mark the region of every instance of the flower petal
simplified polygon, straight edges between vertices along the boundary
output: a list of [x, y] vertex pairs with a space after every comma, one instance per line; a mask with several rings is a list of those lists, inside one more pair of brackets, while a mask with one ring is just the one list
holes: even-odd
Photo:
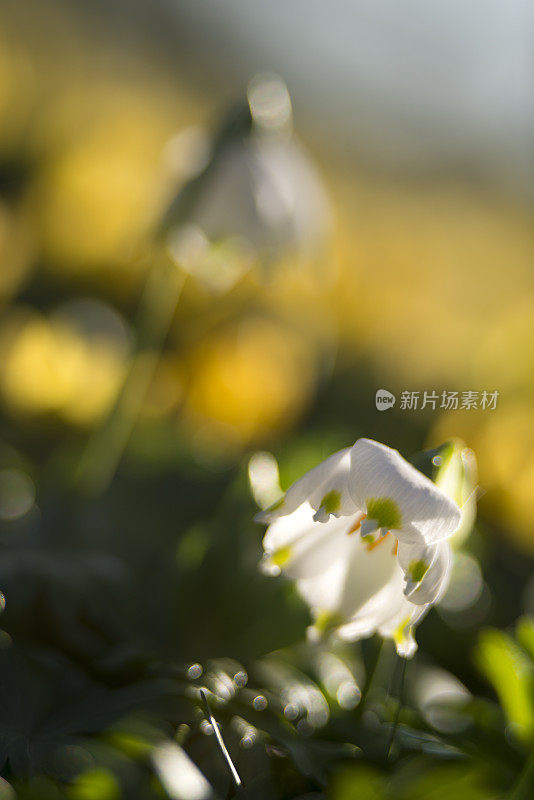
[[350, 462], [349, 492], [356, 506], [378, 521], [379, 525], [395, 532], [400, 541], [416, 543], [423, 538], [428, 545], [450, 536], [460, 523], [460, 511], [458, 506], [421, 473], [401, 457], [397, 451], [370, 439], [358, 439], [351, 451]]
[[346, 641], [353, 641], [373, 634], [396, 612], [403, 600], [403, 580], [402, 573], [399, 569], [382, 588], [374, 595], [343, 625], [338, 629], [339, 636]]
[[422, 582], [436, 557], [438, 549], [438, 545], [434, 544], [429, 545], [422, 539], [417, 544], [400, 542], [398, 548], [398, 560], [405, 576], [406, 586], [404, 592], [408, 599], [413, 592]]
[[319, 617], [324, 621], [327, 617], [336, 620], [336, 627], [344, 620], [340, 608], [340, 603], [343, 587], [347, 577], [347, 559], [339, 559], [329, 564], [321, 573], [311, 578], [302, 578], [297, 581], [297, 589], [301, 597], [305, 600], [312, 610], [315, 618]]
[[417, 645], [413, 633], [415, 625], [420, 622], [430, 607], [430, 604], [418, 606], [413, 605], [407, 598], [403, 597], [395, 613], [385, 622], [378, 629], [379, 634], [384, 637], [393, 639], [399, 655], [406, 658], [411, 658], [415, 653], [417, 649]]
[[326, 611], [334, 618], [343, 638], [354, 639], [373, 631], [394, 612], [403, 596], [404, 575], [394, 554], [391, 540], [384, 540], [371, 547], [364, 544], [358, 535], [345, 536], [351, 547], [339, 553], [339, 558], [328, 565], [324, 572], [314, 577], [298, 581], [297, 586], [300, 594], [313, 608], [316, 616], [323, 618]]
[[340, 609], [347, 620], [352, 619], [364, 608], [367, 603], [387, 586], [395, 587], [394, 595], [398, 587], [402, 593], [402, 585], [403, 575], [393, 551], [393, 542], [392, 537], [376, 542], [373, 546], [367, 546], [360, 537], [354, 537], [359, 539], [358, 546], [353, 549], [348, 567], [348, 578], [345, 583], [340, 601]]
[[287, 491], [283, 497], [269, 508], [256, 515], [255, 519], [259, 522], [270, 522], [275, 519], [292, 513], [305, 502], [309, 502], [313, 509], [316, 521], [325, 522], [332, 515], [336, 517], [352, 515], [358, 511], [351, 498], [347, 484], [350, 471], [350, 456], [351, 448], [346, 448], [335, 453], [294, 483]]
[[272, 566], [277, 567], [290, 577], [298, 579], [310, 579], [325, 571], [331, 564], [340, 560], [345, 562], [358, 537], [347, 534], [358, 520], [358, 515], [340, 518], [331, 517], [326, 523], [315, 522], [313, 518], [313, 510], [307, 501], [290, 515], [281, 517], [273, 522], [267, 530], [263, 543], [268, 563]]
[[432, 547], [424, 546], [414, 546], [399, 544], [398, 555], [399, 562], [404, 570], [407, 577], [407, 599], [412, 603], [419, 606], [436, 603], [447, 588], [449, 582], [451, 565], [451, 549], [448, 541], [442, 540]]

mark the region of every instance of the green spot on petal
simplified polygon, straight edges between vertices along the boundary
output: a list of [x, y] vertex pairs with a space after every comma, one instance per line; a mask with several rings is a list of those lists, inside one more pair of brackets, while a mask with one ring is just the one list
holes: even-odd
[[408, 567], [407, 574], [410, 580], [411, 580], [415, 583], [419, 583], [421, 582], [430, 565], [423, 560], [413, 560]]
[[326, 494], [323, 497], [320, 502], [320, 508], [324, 510], [328, 514], [332, 514], [339, 510], [341, 503], [341, 495], [339, 491], [335, 490], [331, 490]]
[[362, 537], [361, 538], [362, 542], [366, 544], [373, 544], [375, 540], [375, 536], [372, 534], [368, 534]]
[[326, 635], [332, 632], [342, 625], [345, 621], [343, 617], [339, 612], [324, 610], [318, 612], [315, 621], [315, 628], [320, 635]]
[[280, 548], [273, 553], [270, 559], [271, 564], [280, 568], [284, 567], [290, 559], [292, 554], [292, 549], [289, 545]]
[[394, 632], [393, 637], [396, 645], [399, 646], [406, 640], [409, 634], [410, 628], [410, 617], [408, 616], [401, 622]]
[[385, 497], [379, 497], [377, 498], [370, 498], [366, 499], [367, 515], [369, 519], [376, 520], [378, 528], [383, 528], [387, 530], [399, 530], [402, 526], [402, 517], [397, 505], [391, 498]]

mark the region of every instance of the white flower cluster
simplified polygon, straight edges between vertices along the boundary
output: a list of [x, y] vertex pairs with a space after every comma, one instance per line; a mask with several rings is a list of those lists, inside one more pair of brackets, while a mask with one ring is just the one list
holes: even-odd
[[461, 511], [454, 501], [391, 448], [369, 439], [359, 439], [353, 446], [335, 453], [292, 485], [280, 500], [257, 516], [257, 521], [269, 523], [264, 539], [264, 567], [274, 575], [281, 571], [295, 580], [300, 594], [310, 605], [314, 618], [313, 632], [317, 635], [336, 630], [343, 639], [353, 640], [377, 633], [394, 640], [399, 655], [411, 657], [417, 648], [412, 629], [443, 593], [448, 583], [451, 559], [449, 538], [460, 525]]

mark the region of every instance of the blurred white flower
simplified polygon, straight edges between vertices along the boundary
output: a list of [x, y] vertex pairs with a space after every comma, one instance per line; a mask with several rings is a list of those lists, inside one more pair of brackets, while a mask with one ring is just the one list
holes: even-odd
[[470, 534], [476, 518], [478, 483], [477, 461], [474, 452], [458, 439], [454, 439], [442, 447], [438, 455], [434, 457], [433, 462], [436, 468], [434, 478], [435, 484], [446, 494], [457, 503], [461, 510], [461, 521], [450, 543], [453, 549], [460, 547]]
[[182, 268], [216, 291], [227, 291], [257, 260], [267, 265], [286, 255], [304, 254], [309, 257], [315, 256], [324, 242], [330, 228], [330, 204], [320, 179], [310, 159], [293, 134], [291, 100], [285, 83], [276, 75], [258, 75], [249, 84], [246, 102], [233, 109], [206, 150], [206, 139], [197, 131], [184, 142], [182, 137], [175, 142], [174, 151], [184, 144], [188, 150], [196, 150], [201, 169], [178, 192], [170, 202], [159, 224], [159, 232], [172, 259]]
[[271, 573], [282, 572], [296, 580], [298, 590], [311, 607], [315, 620], [312, 632], [318, 634], [334, 630], [344, 639], [353, 640], [379, 632], [382, 636], [393, 638], [400, 656], [410, 657], [417, 650], [412, 628], [439, 598], [447, 586], [450, 568], [450, 548], [447, 540], [460, 524], [460, 511], [457, 505], [429, 480], [402, 458], [398, 452], [371, 440], [359, 439], [354, 446], [334, 454], [295, 483], [278, 502], [257, 516], [257, 520], [270, 523], [264, 538], [264, 568]]

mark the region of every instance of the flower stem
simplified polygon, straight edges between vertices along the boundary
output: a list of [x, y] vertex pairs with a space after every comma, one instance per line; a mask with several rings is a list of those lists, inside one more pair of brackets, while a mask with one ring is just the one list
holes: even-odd
[[405, 684], [405, 680], [407, 665], [407, 659], [397, 655], [397, 667], [396, 671], [398, 675], [397, 686], [398, 686], [397, 695], [397, 705], [393, 722], [390, 733], [386, 750], [386, 763], [390, 758], [397, 730], [401, 712], [404, 704]]
[[527, 800], [527, 798], [531, 797], [530, 790], [534, 777], [534, 747], [522, 770], [508, 797], [508, 800]]
[[373, 656], [366, 675], [366, 680], [356, 712], [356, 716], [360, 717], [365, 709], [366, 704], [370, 689], [371, 689], [380, 659], [383, 647], [384, 641], [381, 637], [375, 646]]
[[104, 492], [113, 478], [129, 439], [158, 363], [160, 352], [166, 339], [185, 279], [185, 274], [167, 259], [160, 259], [151, 269], [142, 295], [139, 314], [137, 346], [130, 366], [112, 409], [91, 435], [74, 475], [74, 486], [85, 495], [94, 496]]

